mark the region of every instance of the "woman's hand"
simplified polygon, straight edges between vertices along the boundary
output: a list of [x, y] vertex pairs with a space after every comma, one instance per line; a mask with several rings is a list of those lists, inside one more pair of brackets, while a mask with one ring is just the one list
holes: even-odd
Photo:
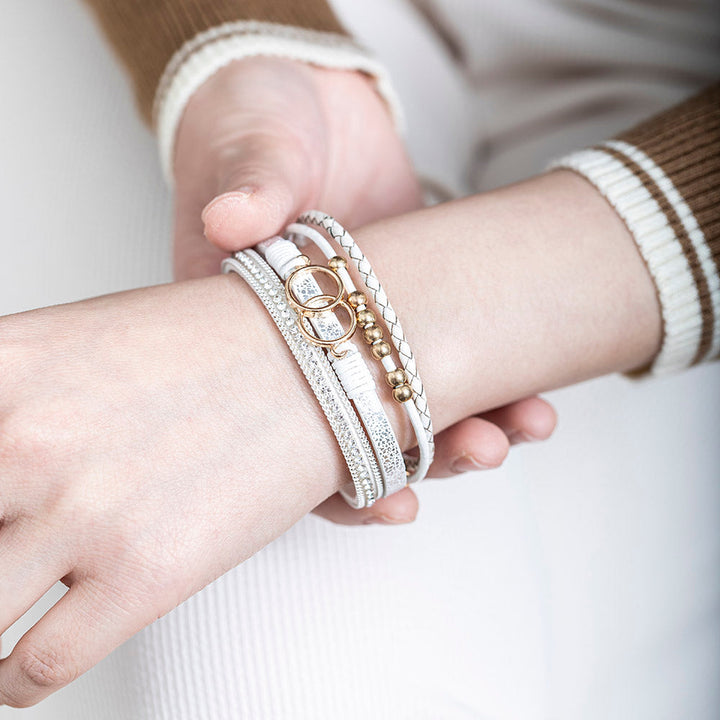
[[[272, 321], [248, 287], [236, 277], [217, 276], [0, 318], [0, 634], [60, 578], [70, 590], [21, 640], [0, 666], [0, 704], [31, 705], [75, 678], [138, 630], [268, 543], [340, 488], [348, 476], [340, 453], [317, 403]], [[663, 328], [654, 286], [625, 226], [593, 188], [572, 173], [558, 172], [497, 192], [400, 217], [364, 229], [358, 235], [400, 313], [414, 347], [440, 432], [465, 418], [536, 392], [614, 371], [644, 367], [657, 353]], [[401, 408], [388, 403], [403, 448], [408, 449], [412, 435]], [[405, 237], [412, 237], [417, 249], [401, 266], [395, 261]]]
[[[0, 705], [30, 706], [78, 677], [122, 642], [271, 541], [338, 490], [347, 479], [347, 469], [324, 417], [278, 330], [248, 287], [236, 276], [215, 277], [141, 290], [0, 318], [0, 635], [60, 579], [69, 587], [67, 594], [22, 637], [8, 658], [0, 661]], [[354, 520], [351, 509], [331, 506], [327, 514], [350, 523], [369, 519], [367, 513]], [[411, 433], [396, 413], [401, 443], [408, 448]]]
[[[229, 252], [248, 247], [280, 231], [303, 211], [317, 206], [341, 219], [350, 228], [421, 207], [422, 198], [417, 178], [385, 104], [374, 89], [371, 80], [358, 72], [327, 70], [290, 60], [258, 57], [233, 62], [212, 76], [190, 99], [179, 127], [175, 151], [174, 171], [176, 191], [175, 268], [178, 279], [216, 274], [220, 258]], [[213, 244], [219, 251], [208, 253]], [[210, 243], [201, 242], [203, 233]]]
[[277, 329], [245, 284], [238, 277], [220, 277], [159, 287], [0, 318], [0, 634], [61, 578], [70, 590], [21, 640], [8, 658], [0, 662], [0, 703], [21, 706], [32, 704], [76, 678], [128, 637], [267, 544], [336, 490], [347, 473], [325, 420]]
[[[234, 62], [210, 78], [194, 95], [187, 107], [178, 132], [175, 159], [176, 208], [175, 217], [175, 270], [178, 280], [216, 274], [223, 255], [247, 247], [281, 231], [303, 211], [315, 207], [331, 213], [350, 228], [419, 208], [423, 204], [417, 179], [389, 113], [369, 79], [358, 72], [325, 70], [295, 61], [260, 57]], [[555, 412], [544, 400], [533, 397], [484, 416], [468, 418], [438, 437], [437, 460], [431, 473], [439, 478], [475, 469], [495, 468], [503, 462], [510, 444], [548, 438], [555, 425]], [[412, 521], [417, 513], [417, 501], [409, 488], [360, 513], [351, 511], [339, 496], [317, 509], [325, 518], [344, 523], [382, 522], [399, 523]]]

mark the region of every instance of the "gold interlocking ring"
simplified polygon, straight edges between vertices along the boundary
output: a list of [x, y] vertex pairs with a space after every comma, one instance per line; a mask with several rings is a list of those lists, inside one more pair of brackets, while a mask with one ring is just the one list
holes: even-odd
[[[296, 268], [287, 278], [285, 282], [285, 292], [288, 302], [303, 315], [307, 317], [311, 317], [322, 312], [331, 311], [342, 303], [345, 292], [345, 288], [342, 280], [334, 271], [327, 267], [316, 265], [308, 265]], [[322, 295], [314, 296], [310, 301], [321, 298], [332, 301], [328, 304], [320, 307], [315, 307], [305, 304], [298, 300], [292, 290], [292, 284], [299, 274], [304, 272], [308, 272], [312, 273], [317, 272], [328, 275], [333, 278], [337, 286], [337, 295]]]
[[[350, 339], [356, 330], [357, 325], [357, 321], [355, 313], [348, 303], [341, 299], [333, 308], [343, 308], [347, 313], [350, 320], [350, 327], [344, 334], [337, 338], [326, 340], [318, 337], [310, 332], [304, 323], [309, 322], [307, 315], [303, 315], [298, 318], [298, 327], [302, 335], [310, 342], [318, 346], [326, 348], [337, 358], [341, 358], [345, 356], [347, 351], [337, 353], [336, 346]], [[329, 295], [320, 295], [311, 298], [310, 302], [317, 300], [329, 300], [335, 296]], [[315, 310], [315, 313], [328, 312], [328, 310], [324, 309], [322, 310]]]

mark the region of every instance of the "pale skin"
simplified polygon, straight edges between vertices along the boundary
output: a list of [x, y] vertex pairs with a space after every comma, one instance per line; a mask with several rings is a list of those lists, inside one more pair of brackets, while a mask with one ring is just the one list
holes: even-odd
[[[136, 291], [0, 318], [0, 577], [0, 632], [6, 629], [59, 578], [70, 587], [65, 597], [21, 639], [8, 658], [0, 662], [0, 702], [18, 707], [33, 704], [86, 671], [120, 643], [262, 547], [338, 491], [347, 474], [330, 429], [282, 339], [251, 290], [237, 276], [216, 276]], [[592, 187], [570, 172], [556, 172], [498, 191], [372, 223], [355, 233], [397, 308], [421, 366], [438, 432], [455, 426], [457, 448], [475, 423], [478, 415], [502, 407], [538, 392], [612, 372], [644, 367], [658, 351], [661, 340], [661, 315], [651, 279], [624, 225]], [[398, 407], [393, 416], [404, 446], [413, 441]], [[441, 446], [438, 468], [448, 468], [449, 460]]]
[[[307, 208], [319, 208], [334, 215], [350, 228], [422, 207], [420, 187], [404, 147], [387, 110], [368, 78], [359, 73], [327, 70], [292, 61], [260, 57], [234, 62], [209, 79], [190, 100], [179, 129], [174, 166], [176, 187], [175, 268], [177, 279], [213, 275], [225, 253], [248, 247], [281, 230]], [[493, 468], [502, 463], [511, 444], [546, 439], [553, 431], [556, 420], [553, 408], [540, 398], [530, 396], [481, 416], [464, 419], [437, 438], [438, 456], [432, 475], [442, 477], [467, 471]], [[412, 490], [407, 489], [360, 512], [351, 512], [339, 496], [326, 501], [315, 511], [333, 521], [347, 524], [412, 522], [419, 506]]]

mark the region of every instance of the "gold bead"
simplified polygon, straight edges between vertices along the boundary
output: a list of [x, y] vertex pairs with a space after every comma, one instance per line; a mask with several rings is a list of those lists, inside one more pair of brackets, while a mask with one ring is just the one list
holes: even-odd
[[353, 307], [357, 307], [361, 305], [365, 305], [367, 302], [367, 297], [362, 292], [358, 291], [354, 291], [348, 295], [348, 303]]
[[366, 344], [372, 344], [377, 341], [382, 340], [383, 336], [383, 331], [378, 325], [372, 325], [364, 329], [363, 333]]
[[386, 382], [392, 387], [397, 387], [406, 383], [407, 379], [406, 374], [404, 370], [400, 368], [396, 368], [386, 374]]
[[381, 359], [391, 354], [392, 350], [390, 345], [385, 341], [380, 341], [373, 344], [371, 349], [373, 356], [378, 359]]
[[358, 324], [362, 326], [366, 326], [374, 323], [376, 318], [374, 313], [370, 309], [360, 310], [357, 314], [357, 320]]
[[406, 384], [402, 384], [392, 390], [394, 400], [400, 403], [404, 403], [410, 400], [413, 396], [413, 391], [410, 386]]
[[347, 261], [343, 257], [337, 256], [333, 256], [328, 261], [328, 266], [332, 269], [337, 271], [338, 269], [347, 267]]
[[297, 260], [298, 262], [298, 266], [306, 267], [306, 266], [310, 265], [310, 261], [311, 262], [309, 257], [303, 254], [303, 255], [298, 256]]

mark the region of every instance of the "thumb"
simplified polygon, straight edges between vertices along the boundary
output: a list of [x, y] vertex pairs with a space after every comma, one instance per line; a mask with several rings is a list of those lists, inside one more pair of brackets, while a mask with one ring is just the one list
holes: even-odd
[[266, 135], [243, 138], [223, 159], [222, 166], [215, 176], [220, 178], [218, 194], [205, 206], [202, 215], [205, 235], [210, 242], [226, 252], [233, 252], [253, 245], [278, 233], [301, 212], [318, 201], [322, 166], [320, 154], [314, 156], [300, 145]]

